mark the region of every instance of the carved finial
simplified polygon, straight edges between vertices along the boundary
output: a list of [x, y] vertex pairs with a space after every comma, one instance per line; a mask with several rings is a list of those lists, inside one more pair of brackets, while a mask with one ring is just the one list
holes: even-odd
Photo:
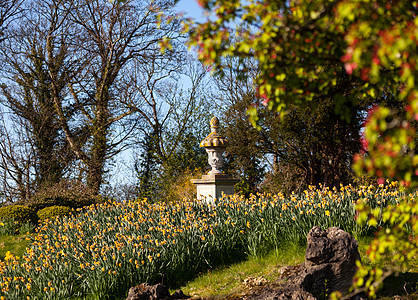
[[211, 132], [200, 144], [200, 147], [221, 147], [225, 148], [228, 144], [228, 142], [226, 138], [221, 136], [217, 131], [217, 128], [219, 128], [219, 119], [216, 117], [214, 117], [210, 120]]
[[212, 131], [212, 132], [216, 132], [216, 130], [219, 126], [219, 121], [217, 117], [215, 116], [210, 120], [210, 124]]

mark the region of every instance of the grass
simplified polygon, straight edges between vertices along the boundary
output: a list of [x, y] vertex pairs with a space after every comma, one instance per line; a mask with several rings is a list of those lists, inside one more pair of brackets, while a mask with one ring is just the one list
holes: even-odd
[[215, 298], [223, 299], [228, 296], [240, 295], [245, 291], [244, 280], [248, 277], [258, 278], [262, 276], [271, 283], [279, 278], [279, 270], [281, 266], [294, 265], [303, 262], [305, 253], [305, 247], [292, 244], [271, 252], [264, 256], [258, 257], [251, 256], [243, 262], [234, 264], [225, 268], [219, 269], [211, 270], [200, 275], [195, 280], [191, 281], [181, 288], [185, 294], [192, 296], [201, 297], [210, 299]]
[[[210, 270], [199, 275], [196, 279], [189, 282], [181, 288], [186, 295], [208, 299], [236, 299], [248, 292], [248, 287], [245, 286], [244, 279], [249, 277], [258, 278], [262, 276], [269, 282], [274, 282], [278, 280], [280, 276], [279, 271], [281, 267], [297, 265], [304, 261], [306, 246], [290, 244], [261, 257], [249, 257], [246, 261], [239, 263], [220, 269]], [[413, 264], [409, 272], [393, 275], [386, 279], [383, 286], [377, 295], [379, 299], [392, 299], [393, 296], [398, 295], [412, 299], [418, 299], [418, 265]], [[359, 250], [363, 264], [371, 264], [366, 256], [366, 252], [372, 237], [363, 237], [359, 239]]]
[[15, 255], [21, 257], [22, 257], [26, 250], [26, 248], [29, 244], [30, 242], [28, 239], [29, 235], [25, 234], [21, 234], [23, 235], [0, 235], [0, 259], [3, 260], [5, 256], [7, 251], [9, 251]]

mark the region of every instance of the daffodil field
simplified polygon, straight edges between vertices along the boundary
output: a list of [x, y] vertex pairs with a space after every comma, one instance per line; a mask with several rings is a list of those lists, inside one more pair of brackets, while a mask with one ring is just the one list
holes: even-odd
[[25, 255], [19, 258], [8, 253], [1, 265], [0, 284], [2, 299], [103, 299], [126, 295], [129, 288], [142, 282], [161, 282], [173, 286], [183, 283], [201, 271], [241, 259], [248, 255], [258, 255], [290, 242], [304, 242], [310, 229], [317, 224], [325, 228], [337, 226], [357, 236], [365, 235], [369, 230], [368, 225], [359, 226], [355, 219], [357, 203], [367, 203], [378, 210], [390, 203], [395, 204], [403, 199], [416, 199], [400, 193], [395, 183], [384, 186], [355, 188], [348, 186], [335, 190], [311, 188], [299, 195], [284, 196], [267, 194], [251, 196], [248, 200], [238, 196], [226, 197], [209, 204], [196, 201], [179, 203], [149, 203], [144, 200], [133, 202], [99, 204], [81, 209], [72, 216], [48, 220], [40, 225]]

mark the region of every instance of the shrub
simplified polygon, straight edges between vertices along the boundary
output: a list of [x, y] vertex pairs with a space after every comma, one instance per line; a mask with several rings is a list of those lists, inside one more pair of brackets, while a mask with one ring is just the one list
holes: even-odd
[[37, 220], [37, 216], [34, 209], [30, 207], [21, 205], [9, 205], [0, 208], [0, 220], [5, 221], [7, 221], [12, 220], [21, 224], [23, 223], [36, 222]]
[[99, 202], [99, 198], [92, 190], [87, 187], [82, 183], [77, 181], [62, 181], [59, 183], [55, 184], [41, 188], [27, 204], [32, 207], [37, 211], [46, 207], [53, 206], [67, 206], [71, 208], [79, 208], [93, 204]]
[[179, 173], [174, 176], [168, 176], [164, 178], [162, 183], [161, 190], [161, 196], [167, 201], [182, 201], [186, 200], [190, 201], [197, 198], [197, 193], [196, 186], [192, 183], [191, 179], [200, 179], [203, 175], [201, 171], [197, 168], [193, 170], [187, 169]]
[[41, 209], [37, 213], [39, 220], [51, 219], [57, 216], [65, 216], [70, 214], [71, 210], [68, 206], [52, 206]]

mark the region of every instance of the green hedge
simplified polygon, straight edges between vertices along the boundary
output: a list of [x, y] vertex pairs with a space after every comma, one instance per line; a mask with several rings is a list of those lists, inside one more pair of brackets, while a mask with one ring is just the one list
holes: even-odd
[[99, 202], [100, 198], [90, 189], [80, 182], [76, 181], [62, 181], [62, 182], [52, 185], [41, 188], [27, 204], [32, 207], [37, 211], [42, 209], [46, 207], [55, 206], [67, 206], [71, 208], [79, 208], [93, 204]]
[[65, 206], [50, 206], [52, 207], [47, 207], [40, 210], [37, 213], [39, 220], [51, 219], [57, 216], [63, 216], [68, 215], [71, 213], [71, 209], [69, 207]]
[[0, 208], [0, 220], [6, 221], [7, 220], [13, 220], [20, 223], [24, 223], [35, 222], [37, 221], [37, 217], [35, 209], [32, 208], [27, 206], [19, 205], [9, 205]]

